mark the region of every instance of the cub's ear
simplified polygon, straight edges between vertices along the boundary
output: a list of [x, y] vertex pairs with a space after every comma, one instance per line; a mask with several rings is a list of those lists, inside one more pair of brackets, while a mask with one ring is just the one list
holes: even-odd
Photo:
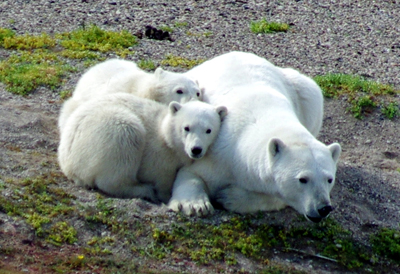
[[338, 162], [341, 152], [341, 148], [340, 144], [336, 143], [334, 143], [330, 145], [329, 144], [328, 148], [330, 151], [332, 155], [332, 157], [336, 164]]
[[220, 117], [221, 121], [223, 121], [225, 117], [228, 113], [228, 111], [226, 107], [224, 106], [220, 106], [216, 107], [216, 110], [218, 114]]
[[182, 105], [175, 101], [172, 101], [169, 105], [169, 107], [170, 113], [174, 114], [180, 110], [182, 106]]
[[282, 153], [286, 147], [286, 146], [283, 142], [283, 141], [278, 138], [273, 138], [269, 141], [268, 146], [269, 153], [272, 157], [276, 157], [277, 155]]
[[154, 74], [157, 78], [161, 78], [165, 72], [161, 67], [159, 67], [155, 70]]

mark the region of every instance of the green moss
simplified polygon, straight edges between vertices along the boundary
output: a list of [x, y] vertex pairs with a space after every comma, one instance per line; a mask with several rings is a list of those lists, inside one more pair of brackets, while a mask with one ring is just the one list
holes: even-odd
[[40, 86], [45, 85], [52, 89], [59, 87], [62, 83], [62, 80], [68, 72], [74, 71], [75, 69], [66, 64], [58, 58], [56, 54], [40, 50], [33, 52], [26, 52], [24, 51], [14, 54], [4, 61], [0, 62], [0, 81], [6, 84], [6, 88], [10, 91], [17, 94], [25, 95], [31, 92]]
[[381, 109], [383, 114], [389, 119], [393, 119], [399, 115], [399, 110], [398, 103], [396, 102], [390, 102], [386, 104], [384, 103], [380, 104], [382, 105]]
[[156, 69], [156, 65], [155, 64], [152, 60], [148, 59], [146, 60], [141, 60], [137, 62], [138, 67], [144, 70], [149, 70], [151, 71]]
[[235, 253], [238, 252], [245, 256], [254, 258], [260, 260], [266, 259], [262, 252], [263, 248], [270, 247], [278, 242], [275, 239], [275, 233], [278, 234], [275, 227], [263, 226], [256, 230], [254, 230], [249, 218], [245, 217], [234, 217], [225, 223], [215, 226], [200, 222], [193, 223], [189, 222], [182, 224], [173, 224], [171, 230], [162, 230], [158, 228], [153, 229], [152, 236], [155, 241], [140, 253], [150, 254], [157, 258], [163, 258], [172, 252], [186, 256], [201, 264], [207, 264], [216, 261], [223, 261], [228, 264], [236, 264]]
[[0, 29], [0, 46], [3, 46], [3, 43], [5, 39], [11, 38], [15, 36], [15, 32], [9, 29], [1, 28]]
[[10, 37], [5, 37], [3, 41], [3, 47], [7, 49], [28, 50], [36, 49], [43, 48], [41, 49], [51, 48], [55, 46], [56, 44], [56, 40], [48, 35], [44, 33], [39, 36], [33, 36], [28, 34], [22, 35], [14, 35]]
[[250, 23], [250, 28], [252, 32], [257, 34], [264, 33], [283, 32], [285, 32], [289, 30], [289, 25], [284, 23], [273, 22], [269, 22], [265, 19], [263, 19], [259, 21], [254, 21]]
[[15, 182], [9, 182], [6, 186], [14, 190], [13, 195], [7, 199], [4, 197], [0, 196], [0, 211], [12, 216], [18, 216], [24, 218], [28, 224], [30, 224], [35, 231], [36, 235], [46, 239], [52, 243], [58, 245], [64, 243], [72, 243], [76, 241], [76, 232], [74, 228], [70, 226], [64, 221], [59, 221], [60, 218], [74, 212], [71, 200], [76, 197], [67, 193], [62, 189], [56, 186], [55, 180], [60, 175], [56, 174], [49, 174], [49, 176], [38, 177], [33, 179], [28, 178]]
[[164, 26], [160, 26], [159, 29], [165, 32], [173, 33], [172, 32], [174, 31], [173, 28], [166, 25], [162, 25]]
[[188, 31], [187, 30], [186, 35], [190, 36], [199, 37], [205, 37], [207, 38], [213, 36], [213, 33], [209, 31], [203, 32], [194, 32]]
[[188, 22], [180, 21], [178, 21], [174, 23], [174, 26], [177, 28], [186, 27], [188, 26]]
[[73, 31], [69, 33], [63, 33], [56, 36], [56, 38], [60, 39], [60, 43], [64, 48], [76, 51], [81, 51], [88, 50], [104, 52], [119, 50], [133, 46], [137, 43], [136, 37], [128, 32], [126, 31], [115, 32], [103, 30], [94, 24], [89, 27]]
[[50, 242], [56, 245], [60, 245], [64, 243], [72, 244], [77, 241], [77, 232], [74, 227], [73, 227], [69, 225], [65, 221], [61, 221], [56, 223], [51, 226], [49, 233], [48, 238]]
[[86, 222], [89, 228], [94, 228], [100, 224], [104, 225], [113, 232], [117, 232], [122, 233], [127, 229], [127, 220], [122, 221], [118, 219], [118, 215], [115, 213], [119, 211], [115, 209], [112, 203], [112, 200], [108, 198], [104, 198], [99, 194], [97, 204], [95, 207], [88, 207], [82, 212], [81, 216]]
[[182, 57], [178, 56], [176, 56], [169, 54], [171, 55], [167, 55], [165, 59], [161, 61], [161, 65], [167, 65], [173, 67], [180, 67], [188, 69], [190, 69], [204, 62], [206, 60], [204, 59], [195, 59], [195, 60]]
[[43, 225], [48, 223], [50, 222], [50, 218], [47, 217], [39, 214], [35, 212], [31, 213], [33, 214], [24, 214], [24, 216], [22, 216], [26, 218], [28, 224], [30, 224], [35, 230], [37, 235], [39, 236], [43, 236], [44, 234], [44, 232]]
[[400, 231], [393, 229], [383, 228], [378, 232], [374, 235], [371, 236], [371, 241], [374, 252], [382, 256], [385, 256], [397, 262], [400, 262]]
[[5, 83], [7, 90], [16, 94], [25, 95], [33, 91], [40, 86], [46, 86], [52, 89], [60, 87], [64, 78], [71, 72], [77, 71], [76, 69], [68, 65], [67, 59], [82, 59], [85, 66], [90, 66], [106, 58], [101, 53], [113, 51], [117, 55], [123, 58], [133, 53], [130, 48], [137, 43], [136, 38], [126, 31], [115, 32], [103, 30], [93, 24], [91, 27], [79, 29], [68, 33], [57, 34], [55, 38], [44, 33], [38, 36], [28, 35], [16, 35], [12, 30], [0, 28], [0, 45], [7, 49], [15, 50], [9, 58], [0, 62], [0, 81]]
[[351, 105], [350, 110], [356, 118], [362, 118], [367, 113], [378, 107], [382, 109], [383, 113], [389, 118], [393, 118], [397, 115], [397, 111], [395, 105], [392, 101], [391, 97], [396, 94], [399, 94], [399, 91], [395, 90], [392, 86], [366, 80], [362, 77], [343, 74], [328, 74], [323, 76], [316, 76], [314, 79], [321, 88], [325, 97], [332, 98], [337, 98], [343, 96], [347, 97], [348, 101]]
[[305, 246], [314, 249], [316, 254], [320, 254], [329, 258], [336, 260], [340, 264], [349, 269], [358, 269], [369, 263], [369, 261], [372, 255], [368, 249], [353, 239], [350, 232], [344, 229], [336, 222], [332, 219], [328, 219], [323, 222], [315, 225], [297, 226], [289, 230], [288, 237], [289, 246], [296, 249], [300, 249]]
[[73, 92], [72, 90], [62, 90], [60, 93], [60, 98], [64, 100], [66, 100], [72, 96]]

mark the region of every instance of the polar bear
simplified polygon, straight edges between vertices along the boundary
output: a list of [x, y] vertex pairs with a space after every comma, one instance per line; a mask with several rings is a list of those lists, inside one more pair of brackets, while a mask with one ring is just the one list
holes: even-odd
[[197, 82], [180, 73], [166, 71], [161, 68], [157, 68], [154, 73], [149, 73], [137, 67], [134, 62], [120, 59], [110, 59], [92, 67], [85, 73], [81, 77], [73, 93], [73, 97], [77, 100], [81, 101], [85, 101], [103, 94], [122, 92], [135, 94], [140, 97], [151, 99], [166, 104], [175, 101], [183, 103], [193, 99], [202, 100], [202, 93]]
[[80, 185], [98, 189], [112, 196], [128, 198], [132, 197], [145, 198], [155, 202], [160, 201], [167, 203], [170, 197], [173, 182], [178, 169], [205, 155], [208, 148], [218, 134], [221, 122], [227, 113], [226, 107], [222, 106], [215, 107], [209, 104], [199, 101], [191, 101], [181, 105], [177, 102], [171, 102], [169, 106], [147, 99], [124, 93], [115, 93], [91, 100], [79, 106], [71, 115], [61, 133], [58, 151], [58, 157], [61, 169], [68, 178], [72, 179]]
[[213, 212], [213, 207], [210, 201], [216, 201], [228, 210], [240, 213], [249, 213], [259, 211], [279, 210], [286, 206], [290, 206], [313, 222], [319, 222], [333, 210], [329, 195], [335, 181], [336, 167], [342, 148], [336, 143], [327, 146], [318, 141], [316, 137], [322, 124], [323, 112], [323, 97], [320, 89], [314, 81], [292, 69], [283, 69], [275, 66], [266, 60], [250, 53], [238, 52], [231, 52], [212, 59], [188, 71], [186, 75], [197, 78], [205, 87], [204, 101], [216, 105], [224, 104], [229, 110], [229, 114], [222, 125], [218, 136], [205, 157], [189, 166], [183, 168], [178, 172], [169, 206], [172, 210], [181, 211], [188, 215], [205, 215]]
[[202, 95], [203, 91], [199, 88], [199, 83], [180, 73], [166, 71], [161, 68], [157, 68], [154, 73], [149, 73], [142, 70], [132, 61], [117, 59], [110, 59], [92, 67], [86, 72], [82, 76], [79, 80], [71, 98], [66, 101], [63, 105], [59, 121], [59, 128], [62, 129], [67, 119], [71, 114], [81, 103], [93, 98], [97, 98], [105, 94], [124, 92], [122, 93], [131, 93], [140, 97], [151, 99], [166, 104], [175, 101], [182, 103], [188, 102], [190, 100], [202, 100]]

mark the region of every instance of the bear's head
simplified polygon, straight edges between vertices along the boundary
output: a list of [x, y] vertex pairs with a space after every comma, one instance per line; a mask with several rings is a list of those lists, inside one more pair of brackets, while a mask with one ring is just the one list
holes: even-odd
[[185, 103], [191, 100], [203, 100], [203, 90], [201, 90], [197, 81], [194, 81], [183, 74], [166, 71], [161, 68], [157, 68], [154, 74], [157, 80], [156, 88], [157, 96], [157, 101], [165, 103], [169, 103], [173, 101], [176, 101], [181, 103]]
[[328, 216], [333, 209], [330, 199], [330, 194], [335, 182], [336, 167], [341, 151], [340, 145], [336, 143], [327, 146], [314, 139], [308, 143], [294, 143], [286, 144], [281, 140], [277, 138], [270, 139], [268, 147], [269, 159], [271, 171], [278, 194], [281, 200], [302, 214], [309, 220], [315, 222], [319, 222], [324, 218]]
[[172, 147], [185, 152], [186, 155], [193, 159], [199, 159], [203, 157], [216, 138], [220, 129], [221, 123], [227, 114], [227, 108], [224, 106], [220, 106], [216, 107], [200, 101], [191, 101], [184, 104], [180, 104], [176, 102], [171, 102], [169, 106], [170, 114], [170, 122], [169, 122], [171, 129], [170, 143], [173, 143]]

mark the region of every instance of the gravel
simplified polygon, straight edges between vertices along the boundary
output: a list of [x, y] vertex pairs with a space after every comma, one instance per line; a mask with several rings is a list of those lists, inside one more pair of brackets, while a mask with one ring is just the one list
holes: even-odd
[[[34, 1], [13, 0], [0, 2], [0, 26], [14, 29], [18, 34], [29, 33], [39, 34], [43, 32], [52, 33], [71, 31], [81, 26], [93, 23], [110, 30], [127, 30], [133, 33], [144, 31], [145, 25], [173, 27], [175, 42], [165, 41], [142, 40], [139, 46], [134, 48], [135, 52], [133, 59], [149, 58], [157, 60], [163, 58], [168, 53], [191, 58], [209, 58], [233, 50], [250, 51], [269, 60], [279, 66], [296, 68], [310, 76], [339, 72], [361, 75], [383, 83], [391, 84], [400, 89], [400, 1], [356, 1], [352, 0], [322, 1], [246, 1], [104, 1], [85, 0], [77, 1], [50, 1], [46, 0]], [[266, 35], [257, 35], [249, 32], [249, 23], [264, 18], [271, 21], [288, 23], [291, 27], [289, 32]], [[213, 34], [205, 38], [204, 33]], [[188, 25], [179, 27], [182, 23]]]

